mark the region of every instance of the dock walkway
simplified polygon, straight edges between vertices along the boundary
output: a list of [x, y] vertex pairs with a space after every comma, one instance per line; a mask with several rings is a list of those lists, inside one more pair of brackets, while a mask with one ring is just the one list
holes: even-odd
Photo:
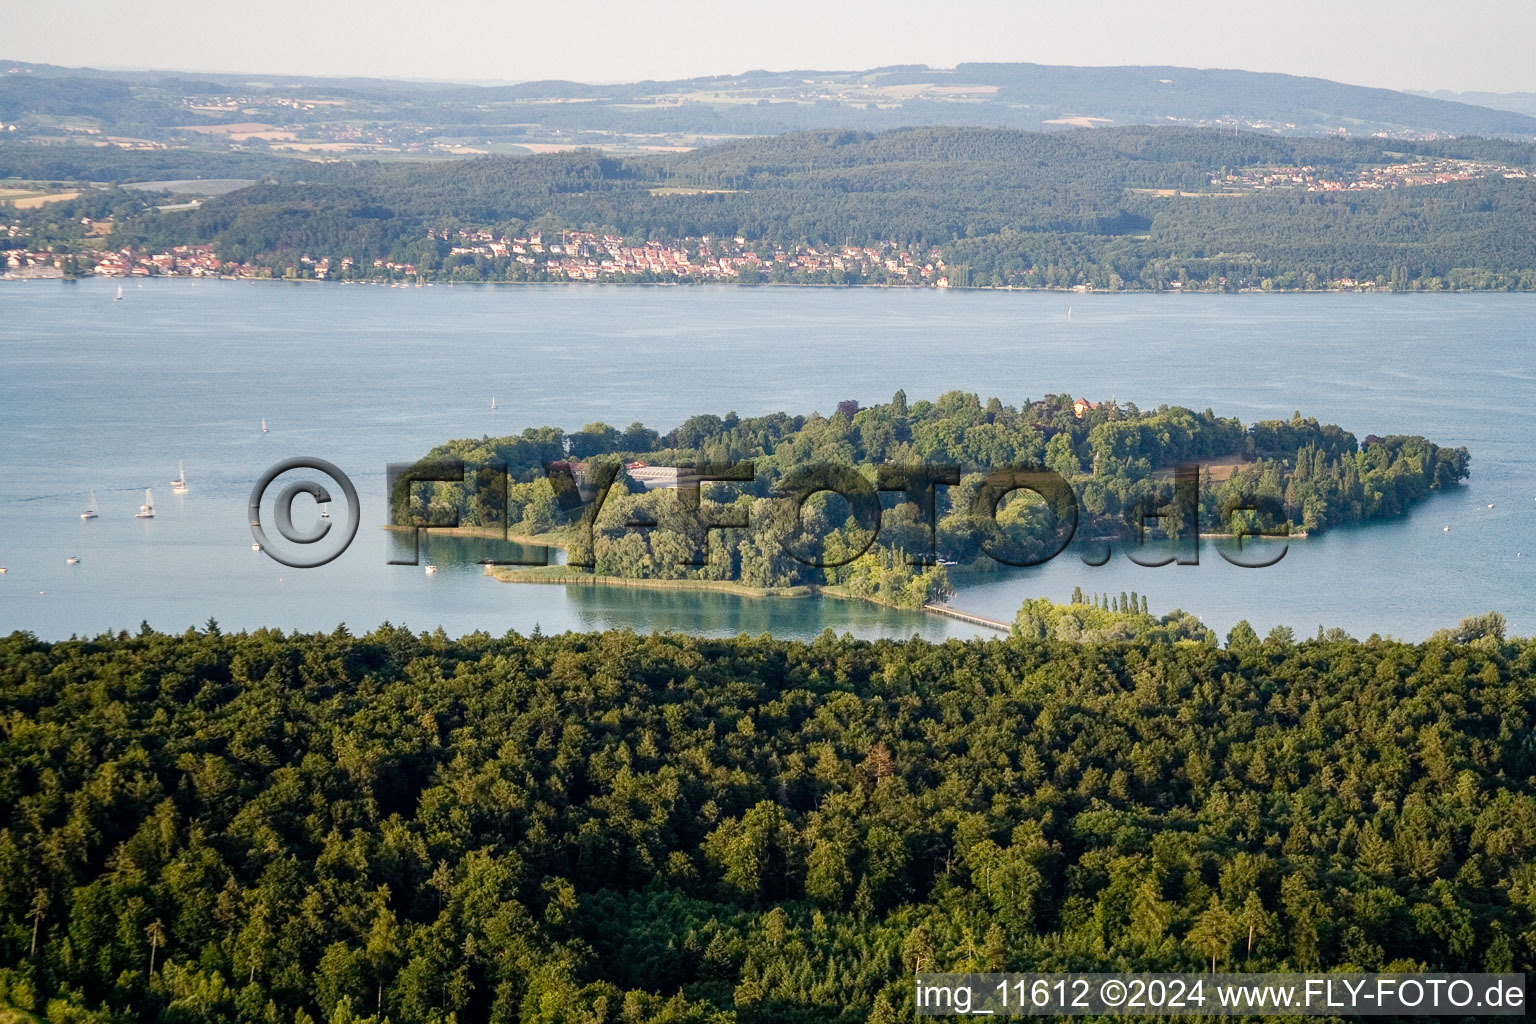
[[923, 605], [923, 610], [931, 613], [948, 617], [974, 625], [1007, 633], [1011, 633], [1012, 625], [1007, 623], [951, 608], [946, 605], [934, 602]]

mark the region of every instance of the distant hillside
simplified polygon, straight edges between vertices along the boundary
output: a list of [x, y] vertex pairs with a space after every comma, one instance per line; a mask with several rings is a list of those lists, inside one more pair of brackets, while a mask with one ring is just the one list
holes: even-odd
[[0, 62], [0, 144], [21, 140], [270, 152], [290, 156], [518, 154], [584, 146], [630, 151], [693, 148], [726, 138], [829, 128], [877, 131], [910, 126], [983, 126], [1035, 130], [1137, 125], [1238, 128], [1279, 134], [1430, 139], [1471, 135], [1536, 140], [1536, 111], [1485, 105], [1288, 75], [1169, 67], [1064, 67], [1027, 64], [962, 64], [948, 71], [913, 65], [858, 71], [753, 71], [737, 75], [605, 85], [550, 81], [494, 86], [380, 80], [104, 71]]
[[1536, 137], [1536, 117], [1388, 90], [1348, 85], [1323, 79], [1232, 70], [1198, 70], [1174, 67], [1077, 68], [1022, 64], [968, 64], [957, 67], [950, 77], [998, 85], [997, 104], [1049, 109], [1054, 106], [1067, 113], [1102, 116], [1120, 123], [1188, 122], [1202, 124], [1229, 122], [1278, 130], [1288, 134], [1343, 131], [1348, 134], [1432, 134]]
[[1412, 94], [1506, 111], [1510, 111], [1530, 116], [1536, 117], [1536, 92], [1495, 93], [1481, 92], [1453, 92], [1442, 90], [1431, 93], [1425, 92], [1416, 92]]
[[[116, 217], [113, 246], [137, 243], [155, 252], [176, 244], [211, 244], [222, 258], [301, 276], [323, 259], [363, 277], [386, 263], [453, 280], [541, 280], [571, 276], [540, 255], [511, 248], [508, 239], [564, 230], [621, 236], [631, 245], [681, 243], [693, 259], [711, 263], [697, 239], [742, 240], [740, 256], [756, 248], [768, 281], [839, 284], [864, 279], [840, 264], [833, 275], [805, 277], [773, 254], [802, 244], [822, 249], [893, 242], [923, 265], [940, 251], [949, 285], [1122, 288], [1314, 288], [1353, 279], [1391, 288], [1536, 288], [1536, 145], [1483, 139], [1429, 142], [1285, 137], [1208, 129], [1138, 126], [1091, 131], [1029, 133], [987, 128], [918, 127], [879, 133], [827, 130], [734, 141], [685, 153], [617, 156], [590, 151], [440, 162], [289, 162], [256, 186], [209, 199], [198, 209], [157, 214], [142, 193], [104, 188], [11, 215], [27, 239], [91, 247], [84, 221]], [[0, 148], [0, 176], [59, 152], [98, 155], [95, 148]], [[29, 159], [8, 164], [10, 151]]]

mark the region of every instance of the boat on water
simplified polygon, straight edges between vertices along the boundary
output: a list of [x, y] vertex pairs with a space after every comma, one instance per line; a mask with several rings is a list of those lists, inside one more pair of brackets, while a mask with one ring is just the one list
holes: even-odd
[[77, 556], [69, 556], [66, 560], [67, 564], [72, 565], [78, 564], [80, 562], [80, 558]]
[[494, 396], [491, 400], [491, 404], [490, 407], [492, 411], [496, 411], [498, 408], [496, 400]]
[[81, 513], [80, 517], [84, 520], [94, 519], [98, 517], [97, 506], [97, 502], [93, 491], [92, 491], [89, 505], [86, 510]]
[[155, 514], [151, 490], [146, 488], [146, 497], [145, 502], [140, 508], [134, 517], [143, 519], [154, 518]]
[[261, 551], [261, 544], [258, 542], [253, 542], [250, 548], [254, 551]]
[[179, 471], [178, 477], [171, 482], [173, 493], [182, 494], [187, 492], [187, 488], [185, 480], [184, 465], [179, 461], [178, 466]]
[[436, 566], [431, 564], [425, 565], [425, 575], [431, 575], [435, 574], [439, 571]]
[[124, 297], [123, 290], [121, 284], [117, 288], [115, 297], [114, 301], [122, 301]]
[[321, 504], [319, 515], [320, 518], [325, 519], [330, 519], [329, 504], [330, 503], [326, 502]]
[[264, 434], [268, 432], [267, 424], [265, 418], [262, 418], [261, 423], [261, 429]]

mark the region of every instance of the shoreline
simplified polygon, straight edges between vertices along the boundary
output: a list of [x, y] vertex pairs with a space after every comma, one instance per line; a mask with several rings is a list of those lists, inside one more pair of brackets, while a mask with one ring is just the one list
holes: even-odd
[[754, 587], [726, 580], [631, 578], [596, 574], [554, 565], [522, 568], [485, 565], [483, 574], [502, 583], [581, 586], [724, 593], [759, 600], [800, 600], [819, 598], [866, 603], [881, 608], [917, 614], [944, 615], [927, 607], [910, 608], [852, 594], [840, 585], [802, 584], [785, 587]]
[[810, 584], [787, 587], [752, 587], [726, 580], [658, 579], [610, 576], [569, 569], [562, 565], [536, 566], [522, 568], [486, 565], [483, 574], [504, 583], [606, 586], [661, 590], [708, 591], [736, 594], [745, 597], [772, 599], [800, 599], [821, 596], [850, 600], [862, 600], [832, 587]]
[[[631, 578], [598, 574], [568, 567], [561, 562], [542, 565], [512, 566], [483, 564], [483, 575], [502, 583], [601, 587], [722, 593], [760, 600], [800, 600], [815, 598], [865, 602], [876, 607], [974, 623], [977, 616], [952, 609], [943, 603], [929, 602], [918, 608], [910, 608], [852, 594], [840, 585], [802, 584], [786, 587], [753, 587], [727, 580]], [[526, 546], [568, 550], [570, 538], [561, 534], [515, 534], [493, 527], [461, 526], [432, 528], [437, 533], [453, 536], [502, 540]], [[991, 573], [966, 567], [955, 567], [952, 571], [961, 580], [985, 576]], [[1279, 540], [1306, 539], [1308, 535], [1302, 532], [1285, 537], [1248, 537], [1252, 540]], [[386, 524], [383, 529], [396, 533], [405, 533], [414, 528]], [[1229, 539], [1235, 535], [1201, 533], [1201, 539]], [[986, 628], [997, 629], [997, 625], [988, 620]]]
[[335, 280], [312, 278], [255, 277], [224, 275], [20, 275], [0, 272], [0, 282], [69, 281], [74, 282], [90, 280], [127, 281], [161, 280], [216, 281], [268, 284], [361, 285], [396, 288], [435, 287], [525, 287], [556, 286], [560, 287], [749, 288], [841, 290], [864, 289], [922, 292], [1012, 292], [1091, 296], [1120, 295], [1317, 295], [1334, 294], [1429, 295], [1536, 294], [1536, 288], [1413, 288], [1395, 289], [1389, 286], [1362, 288], [1277, 288], [1245, 287], [1230, 291], [1218, 288], [1160, 289], [1101, 289], [1070, 286], [984, 285], [950, 286], [857, 282], [838, 284], [815, 282], [781, 282], [763, 281], [752, 284], [721, 280], [704, 281], [548, 280], [537, 281], [422, 279], [397, 280], [377, 279]]
[[[602, 575], [569, 568], [565, 564], [553, 563], [544, 565], [514, 566], [483, 565], [483, 575], [504, 583], [627, 587], [641, 589], [718, 592], [759, 599], [803, 599], [816, 597], [865, 602], [877, 607], [920, 614], [939, 614], [924, 608], [908, 608], [852, 594], [840, 585], [803, 584], [786, 587], [753, 587], [727, 580], [633, 578]], [[571, 539], [560, 534], [522, 535], [505, 533], [495, 527], [461, 526], [456, 527], [432, 528], [435, 532], [451, 536], [476, 537], [508, 541], [526, 546], [569, 549]], [[412, 528], [386, 524], [383, 529], [396, 533], [408, 533]]]

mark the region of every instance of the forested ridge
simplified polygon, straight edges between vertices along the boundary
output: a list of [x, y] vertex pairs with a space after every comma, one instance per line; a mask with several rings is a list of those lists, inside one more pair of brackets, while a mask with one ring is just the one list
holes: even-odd
[[[951, 286], [1161, 288], [1317, 288], [1345, 278], [1396, 289], [1523, 288], [1536, 287], [1536, 179], [1503, 177], [1364, 191], [1325, 192], [1273, 187], [1212, 199], [1212, 179], [1243, 168], [1305, 168], [1336, 176], [1423, 158], [1484, 161], [1526, 172], [1536, 167], [1532, 145], [1479, 138], [1436, 141], [1289, 138], [1176, 127], [1136, 127], [1062, 133], [927, 127], [872, 133], [828, 130], [735, 141], [674, 155], [607, 156], [592, 150], [518, 158], [481, 158], [433, 163], [303, 163], [276, 170], [263, 184], [210, 200], [197, 210], [161, 213], [117, 189], [101, 189], [17, 218], [35, 238], [86, 244], [79, 218], [119, 215], [114, 239], [151, 248], [209, 243], [225, 258], [306, 274], [304, 259], [352, 259], [349, 274], [372, 277], [375, 258], [410, 266], [421, 276], [467, 281], [544, 279], [545, 272], [513, 259], [454, 251], [460, 229], [516, 235], [574, 230], [613, 234], [630, 242], [744, 238], [766, 261], [762, 279], [787, 283], [885, 282], [882, 272], [801, 274], [772, 262], [773, 247], [897, 244], [921, 253], [937, 249]], [[21, 149], [10, 154], [27, 167], [58, 158], [51, 152]]]
[[1531, 970], [1536, 906], [1536, 642], [1505, 638], [1494, 616], [1419, 644], [1234, 629], [1226, 649], [1203, 643], [865, 642], [826, 634], [812, 643], [606, 633], [449, 638], [385, 625], [365, 635], [148, 631], [47, 643], [17, 632], [0, 643], [0, 1000], [65, 1021], [889, 1022], [910, 1017], [913, 969], [1172, 970], [1289, 968]]
[[18, 124], [22, 138], [66, 139], [62, 127], [94, 126], [100, 134], [144, 137], [182, 145], [205, 142], [182, 126], [240, 122], [263, 113], [312, 140], [349, 137], [331, 134], [336, 128], [368, 126], [384, 141], [531, 142], [634, 135], [635, 141], [725, 135], [764, 135], [815, 128], [879, 129], [915, 125], [987, 124], [1015, 128], [1062, 130], [1064, 118], [1076, 112], [1123, 124], [1193, 123], [1258, 126], [1298, 134], [1390, 135], [1394, 137], [1487, 135], [1528, 139], [1536, 134], [1536, 119], [1499, 107], [1511, 97], [1479, 96], [1468, 103], [1282, 74], [1160, 66], [1078, 67], [1015, 63], [964, 63], [943, 70], [908, 64], [860, 70], [764, 70], [672, 80], [592, 84], [557, 79], [491, 86], [380, 79], [100, 70], [3, 61], [0, 69], [0, 120]]

